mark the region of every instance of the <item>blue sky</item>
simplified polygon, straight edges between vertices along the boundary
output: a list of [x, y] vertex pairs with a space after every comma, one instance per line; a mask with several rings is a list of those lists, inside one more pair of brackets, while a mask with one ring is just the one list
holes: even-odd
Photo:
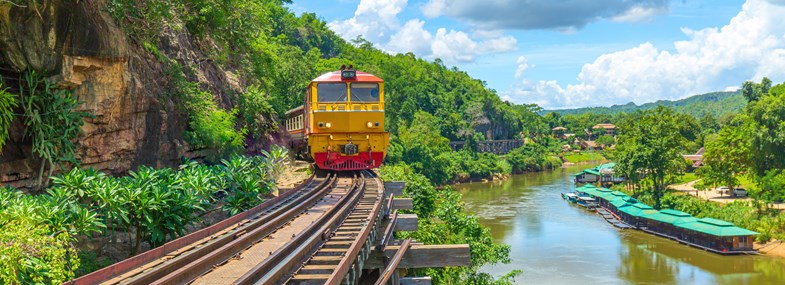
[[733, 89], [746, 80], [760, 80], [764, 75], [779, 83], [785, 78], [785, 0], [710, 1], [670, 0], [572, 0], [568, 1], [536, 0], [517, 1], [503, 0], [342, 0], [336, 1], [294, 0], [289, 8], [296, 13], [313, 12], [326, 21], [335, 32], [348, 40], [360, 35], [382, 50], [392, 53], [412, 52], [426, 59], [440, 58], [448, 65], [453, 65], [486, 82], [504, 98], [516, 103], [535, 103], [546, 108], [564, 108], [650, 102], [662, 99], [678, 99], [701, 93]]

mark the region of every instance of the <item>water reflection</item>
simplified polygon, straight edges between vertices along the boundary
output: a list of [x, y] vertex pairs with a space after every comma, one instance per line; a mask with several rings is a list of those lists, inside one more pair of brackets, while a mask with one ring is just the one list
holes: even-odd
[[524, 275], [515, 281], [522, 284], [785, 284], [785, 260], [766, 256], [721, 256], [682, 245], [676, 242], [635, 231], [620, 231], [607, 224], [598, 216], [561, 200], [559, 193], [573, 189], [571, 174], [575, 173], [586, 166], [550, 172], [520, 175], [498, 184], [488, 183], [463, 184], [455, 188], [462, 192], [468, 210], [478, 215], [483, 224], [489, 226], [495, 239], [511, 245], [512, 264], [491, 266], [483, 269], [493, 274], [500, 275], [514, 269], [524, 269]]

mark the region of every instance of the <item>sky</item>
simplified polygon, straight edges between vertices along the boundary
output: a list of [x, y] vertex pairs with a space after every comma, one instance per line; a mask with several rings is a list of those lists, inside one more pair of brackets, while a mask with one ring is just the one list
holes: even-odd
[[785, 82], [785, 0], [673, 0], [563, 0], [335, 0], [295, 0], [288, 7], [297, 14], [305, 12], [314, 13], [327, 22], [329, 27], [344, 39], [351, 40], [359, 36], [371, 42], [374, 46], [391, 54], [411, 52], [428, 60], [440, 59], [448, 66], [454, 66], [483, 81], [504, 99], [519, 104], [537, 104], [546, 109], [558, 109], [633, 103], [640, 104], [664, 99], [673, 100], [709, 92], [735, 90], [746, 80], [758, 81], [767, 76], [776, 83]]

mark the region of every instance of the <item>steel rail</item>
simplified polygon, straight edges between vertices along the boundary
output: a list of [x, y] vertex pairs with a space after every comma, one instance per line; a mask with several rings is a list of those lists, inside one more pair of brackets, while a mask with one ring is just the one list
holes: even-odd
[[[297, 270], [303, 262], [312, 256], [321, 246], [327, 238], [327, 235], [337, 228], [361, 198], [365, 187], [364, 177], [355, 178], [353, 186], [347, 194], [340, 198], [338, 203], [303, 231], [259, 264], [238, 279], [232, 284], [279, 284], [286, 280], [293, 270]], [[357, 172], [354, 176], [358, 177]]]
[[397, 224], [398, 220], [398, 213], [397, 209], [395, 210], [394, 210], [391, 216], [390, 222], [389, 222], [380, 242], [376, 245], [376, 249], [377, 251], [381, 251], [383, 252], [385, 248], [393, 238], [394, 230]]
[[[308, 192], [313, 190], [305, 190], [309, 188], [317, 189], [329, 182], [329, 177], [323, 180], [314, 186], [316, 174], [313, 174], [302, 184], [262, 203], [253, 208], [219, 222], [213, 225], [199, 230], [169, 242], [163, 245], [86, 275], [76, 279], [65, 282], [62, 284], [78, 285], [98, 284], [121, 276], [139, 268], [144, 265], [162, 258], [189, 247], [194, 247], [179, 254], [168, 263], [159, 265], [163, 269], [179, 265], [181, 260], [189, 262], [199, 256], [198, 252], [210, 251], [230, 237], [234, 239], [237, 234], [243, 232], [249, 228], [255, 227], [266, 220], [263, 215], [268, 214], [288, 203], [290, 204], [297, 203]], [[207, 242], [202, 242], [207, 238], [215, 234], [224, 235]], [[232, 226], [238, 227], [222, 234]], [[162, 269], [153, 268], [151, 272]]]
[[[367, 223], [362, 228], [359, 233], [355, 238], [350, 247], [339, 263], [337, 267], [332, 273], [325, 283], [331, 285], [337, 285], [341, 283], [346, 275], [352, 267], [356, 257], [364, 248], [368, 238], [374, 228], [378, 216], [382, 209], [383, 205], [380, 201], [382, 200], [384, 193], [383, 191], [379, 191], [376, 196], [376, 202], [366, 218]], [[379, 178], [370, 172], [367, 172], [374, 180], [379, 188], [378, 190], [383, 190], [382, 184]]]
[[311, 195], [304, 195], [301, 203], [291, 203], [281, 208], [277, 211], [268, 215], [269, 219], [263, 224], [245, 233], [214, 250], [207, 252], [192, 262], [186, 264], [167, 274], [162, 277], [156, 278], [147, 278], [133, 284], [185, 284], [189, 282], [212, 269], [215, 265], [223, 263], [251, 245], [276, 231], [279, 228], [285, 225], [304, 211], [309, 208], [324, 196], [329, 190], [333, 188], [337, 180], [337, 175], [332, 174], [328, 180], [328, 182]]
[[380, 278], [375, 282], [375, 285], [379, 285], [386, 284], [394, 274], [404, 255], [407, 251], [412, 241], [411, 239], [407, 239], [403, 241], [400, 247], [395, 254], [390, 260], [389, 264], [386, 266], [384, 271], [380, 274]]

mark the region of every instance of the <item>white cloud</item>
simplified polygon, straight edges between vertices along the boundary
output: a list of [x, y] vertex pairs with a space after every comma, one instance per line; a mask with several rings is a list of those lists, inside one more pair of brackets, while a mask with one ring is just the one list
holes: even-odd
[[[419, 56], [430, 59], [440, 58], [447, 64], [473, 61], [479, 55], [505, 52], [515, 50], [518, 41], [512, 36], [506, 36], [497, 31], [477, 31], [473, 37], [462, 31], [457, 31], [453, 29], [439, 28], [434, 34], [424, 28], [425, 22], [419, 19], [411, 19], [401, 26], [398, 22], [398, 16], [407, 6], [407, 0], [382, 0], [378, 1], [362, 0], [358, 6], [353, 18], [329, 23], [330, 28], [346, 39], [350, 40], [360, 36], [373, 43], [379, 48], [387, 51], [401, 53], [413, 52]], [[426, 16], [438, 16], [438, 12], [445, 3], [441, 1], [434, 1], [422, 7]]]
[[635, 6], [624, 12], [611, 18], [611, 20], [618, 22], [642, 22], [650, 20], [656, 16], [663, 14], [667, 12], [667, 7], [657, 6], [650, 7], [642, 6]]
[[785, 14], [785, 7], [773, 5], [765, 0], [748, 0], [737, 15], [721, 28], [708, 28], [699, 30], [681, 29], [690, 40], [674, 42], [674, 51], [660, 50], [650, 43], [644, 43], [634, 48], [599, 56], [594, 62], [584, 65], [578, 76], [579, 83], [563, 87], [554, 81], [524, 82], [508, 93], [514, 102], [536, 102], [547, 108], [564, 108], [618, 104], [630, 102], [641, 103], [664, 99], [680, 99], [691, 95], [720, 90], [730, 86], [736, 86], [745, 80], [759, 80], [765, 75], [777, 83], [785, 79], [785, 23], [781, 15]]
[[524, 73], [531, 68], [535, 67], [536, 66], [528, 64], [528, 59], [524, 56], [520, 56], [517, 58], [517, 62], [518, 66], [515, 73], [515, 78], [518, 79], [522, 78]]
[[361, 0], [354, 14], [353, 18], [341, 21], [335, 21], [328, 24], [331, 29], [346, 39], [353, 39], [360, 36], [370, 41], [375, 42], [380, 39], [384, 39], [388, 38], [391, 31], [398, 29], [399, 25], [397, 16], [407, 5], [407, 0]]
[[434, 18], [442, 15], [443, 10], [446, 8], [446, 4], [445, 0], [432, 0], [427, 3], [421, 7], [421, 10], [426, 17], [430, 18]]
[[431, 53], [431, 43], [433, 40], [431, 33], [423, 29], [423, 26], [425, 22], [417, 19], [413, 19], [408, 21], [398, 32], [391, 37], [389, 43], [384, 47], [392, 51], [405, 52], [412, 52], [419, 55]]

